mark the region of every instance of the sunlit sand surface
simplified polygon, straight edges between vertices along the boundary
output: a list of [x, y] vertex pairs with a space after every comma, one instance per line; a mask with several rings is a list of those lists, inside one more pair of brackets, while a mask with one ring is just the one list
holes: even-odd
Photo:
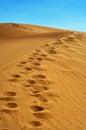
[[14, 24], [0, 24], [0, 130], [86, 130], [86, 100], [85, 102], [86, 96], [86, 33], [82, 33], [78, 32], [63, 30], [46, 27], [36, 26], [32, 25]]

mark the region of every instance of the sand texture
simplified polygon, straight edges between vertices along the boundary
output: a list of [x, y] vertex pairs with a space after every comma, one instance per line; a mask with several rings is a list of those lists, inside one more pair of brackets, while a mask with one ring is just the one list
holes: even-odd
[[63, 30], [51, 28], [32, 25], [12, 24], [0, 24], [0, 130], [86, 130], [86, 33], [83, 33], [72, 31]]

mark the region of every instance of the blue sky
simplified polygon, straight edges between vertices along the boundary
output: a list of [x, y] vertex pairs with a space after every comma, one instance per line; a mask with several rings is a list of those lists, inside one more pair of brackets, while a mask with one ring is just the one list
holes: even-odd
[[85, 31], [86, 33], [86, 0], [0, 0], [0, 22], [8, 22], [13, 23], [11, 22], [19, 23], [23, 23], [34, 24], [38, 25], [49, 26], [59, 28], [69, 29], [74, 30]]

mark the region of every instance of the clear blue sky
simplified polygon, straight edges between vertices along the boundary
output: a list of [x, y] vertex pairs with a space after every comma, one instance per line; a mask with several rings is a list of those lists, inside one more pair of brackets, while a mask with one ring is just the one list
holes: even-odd
[[49, 26], [53, 27], [69, 29], [82, 31], [86, 31], [86, 0], [0, 0], [0, 22], [9, 22], [24, 23], [40, 25]]

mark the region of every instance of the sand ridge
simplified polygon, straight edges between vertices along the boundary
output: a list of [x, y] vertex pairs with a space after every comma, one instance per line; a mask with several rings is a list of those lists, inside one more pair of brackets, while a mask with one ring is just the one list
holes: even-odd
[[86, 88], [85, 89], [86, 83], [86, 75], [85, 77], [86, 69], [86, 35], [82, 33], [77, 33], [73, 32], [75, 33], [66, 33], [60, 37], [56, 37], [52, 39], [48, 42], [45, 40], [46, 42], [37, 49], [35, 49], [28, 55], [24, 55], [24, 59], [14, 64], [14, 68], [15, 69], [11, 68], [10, 72], [8, 67], [7, 74], [1, 82], [0, 95], [0, 129], [3, 130], [85, 130], [86, 128], [86, 114], [85, 116], [86, 110], [85, 98], [86, 92], [85, 94]]

